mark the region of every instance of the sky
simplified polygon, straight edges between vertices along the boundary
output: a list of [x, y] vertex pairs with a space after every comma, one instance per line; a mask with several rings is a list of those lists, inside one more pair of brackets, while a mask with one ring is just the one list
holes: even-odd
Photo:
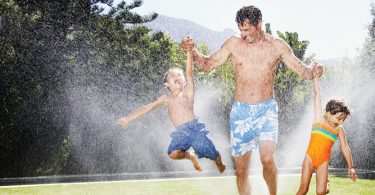
[[368, 26], [371, 22], [372, 18], [371, 13], [371, 2], [375, 2], [374, 0], [184, 0], [143, 0], [143, 5], [133, 11], [143, 15], [153, 12], [167, 16], [191, 21], [216, 31], [222, 31], [227, 28], [232, 29], [239, 33], [235, 21], [235, 17], [237, 10], [246, 5], [255, 5], [261, 9], [263, 17], [263, 23], [270, 23], [273, 34], [275, 35], [277, 31], [286, 32], [298, 32], [300, 40], [309, 40], [310, 44], [307, 50], [307, 55], [312, 54], [316, 54], [316, 59], [329, 59], [343, 57], [348, 57], [352, 58], [358, 55], [358, 51], [362, 46], [368, 36]]

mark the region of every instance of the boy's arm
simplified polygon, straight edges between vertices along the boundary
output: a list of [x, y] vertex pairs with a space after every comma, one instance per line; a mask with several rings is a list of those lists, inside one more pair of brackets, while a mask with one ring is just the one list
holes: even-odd
[[321, 120], [322, 114], [322, 107], [321, 98], [319, 82], [319, 78], [315, 77], [313, 80], [314, 84], [314, 123], [319, 121], [320, 118]]
[[120, 126], [124, 127], [128, 125], [129, 122], [133, 121], [142, 116], [161, 106], [166, 104], [167, 102], [167, 95], [163, 95], [158, 98], [158, 99], [151, 103], [140, 107], [134, 112], [128, 115], [117, 120], [117, 124]]
[[339, 136], [341, 147], [341, 149], [345, 158], [347, 162], [348, 168], [348, 172], [351, 177], [352, 180], [355, 181], [356, 181], [357, 178], [358, 180], [358, 176], [357, 176], [353, 167], [353, 164], [351, 151], [347, 142], [344, 130], [341, 126], [339, 129]]
[[281, 52], [281, 58], [282, 60], [285, 64], [287, 66], [304, 79], [306, 79], [310, 80], [314, 78], [314, 73], [318, 75], [319, 78], [323, 73], [323, 68], [321, 65], [313, 67], [314, 68], [309, 67], [300, 61], [294, 54], [292, 48], [283, 40], [281, 39], [277, 41]]
[[194, 96], [194, 88], [193, 73], [192, 56], [192, 51], [190, 50], [188, 50], [187, 53], [186, 67], [186, 71], [187, 89], [187, 93], [188, 97], [193, 98]]
[[216, 51], [213, 55], [209, 56], [204, 55], [197, 51], [194, 47], [194, 42], [191, 38], [187, 37], [182, 41], [182, 45], [181, 46], [184, 51], [191, 50], [192, 50], [192, 54], [195, 65], [198, 69], [205, 72], [209, 72], [215, 68], [223, 64], [228, 60], [230, 55], [229, 44], [231, 44], [233, 37], [227, 40], [218, 51]]

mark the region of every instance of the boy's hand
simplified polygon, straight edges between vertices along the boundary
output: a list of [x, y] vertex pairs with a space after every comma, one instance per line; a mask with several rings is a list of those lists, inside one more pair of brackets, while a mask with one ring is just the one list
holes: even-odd
[[127, 126], [129, 122], [127, 118], [125, 117], [118, 119], [116, 123], [118, 123], [116, 124], [122, 127], [126, 127]]
[[358, 177], [354, 169], [355, 168], [350, 168], [352, 169], [348, 169], [348, 173], [351, 177], [352, 181], [356, 182], [355, 181], [359, 178]]

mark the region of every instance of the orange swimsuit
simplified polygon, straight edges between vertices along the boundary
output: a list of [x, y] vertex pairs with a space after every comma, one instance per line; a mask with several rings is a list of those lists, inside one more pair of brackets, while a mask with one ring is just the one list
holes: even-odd
[[313, 168], [317, 169], [322, 163], [329, 161], [330, 157], [331, 149], [337, 138], [339, 134], [339, 131], [325, 125], [318, 123], [314, 123], [312, 126], [312, 131], [309, 145], [307, 150], [307, 154], [311, 159], [313, 163]]

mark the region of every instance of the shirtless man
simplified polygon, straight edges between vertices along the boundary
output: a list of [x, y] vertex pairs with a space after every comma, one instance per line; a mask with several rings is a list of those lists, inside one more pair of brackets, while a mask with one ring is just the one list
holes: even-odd
[[320, 77], [323, 72], [322, 66], [316, 64], [311, 68], [302, 63], [293, 53], [292, 49], [286, 42], [279, 38], [274, 37], [266, 33], [262, 29], [262, 15], [260, 10], [254, 6], [247, 6], [242, 8], [237, 12], [236, 19], [240, 32], [240, 36], [233, 36], [226, 40], [220, 49], [210, 56], [205, 56], [194, 49], [194, 41], [189, 37], [183, 39], [181, 46], [184, 51], [193, 51], [193, 59], [198, 69], [209, 72], [213, 69], [223, 64], [230, 58], [235, 66], [235, 86], [234, 99], [230, 115], [230, 135], [232, 150], [236, 171], [236, 177], [238, 192], [241, 194], [250, 194], [251, 190], [248, 178], [248, 171], [251, 151], [259, 146], [260, 157], [263, 167], [263, 176], [267, 184], [270, 194], [272, 195], [277, 193], [277, 167], [275, 161], [275, 153], [278, 134], [278, 107], [277, 103], [273, 98], [273, 86], [278, 62], [281, 60], [291, 69], [304, 79], [313, 79], [313, 72]]

